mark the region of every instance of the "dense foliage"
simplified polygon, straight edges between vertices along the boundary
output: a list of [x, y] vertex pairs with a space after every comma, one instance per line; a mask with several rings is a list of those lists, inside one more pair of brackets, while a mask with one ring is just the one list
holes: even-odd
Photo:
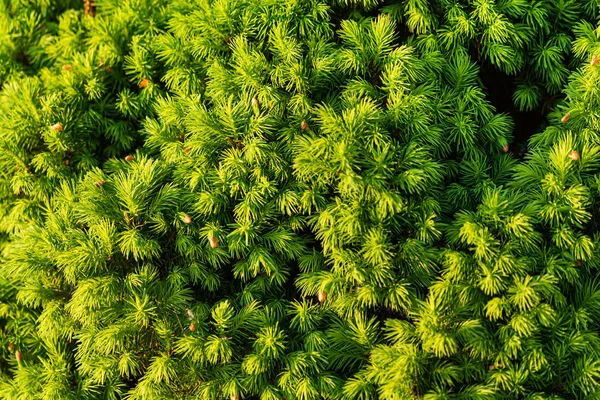
[[[600, 144], [600, 4], [595, 0], [390, 0], [137, 0], [33, 1], [1, 0], [0, 13], [0, 397], [8, 399], [303, 399], [600, 399], [600, 306], [599, 257]], [[524, 133], [522, 120], [535, 114], [539, 124]]]

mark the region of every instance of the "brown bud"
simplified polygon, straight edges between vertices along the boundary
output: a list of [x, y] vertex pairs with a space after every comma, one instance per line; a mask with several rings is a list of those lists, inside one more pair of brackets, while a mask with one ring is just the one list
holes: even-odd
[[186, 148], [183, 149], [183, 151], [187, 154], [191, 153], [190, 152], [190, 149], [186, 147]]
[[111, 67], [109, 66], [105, 68], [105, 71], [110, 73], [114, 72], [114, 69]]
[[90, 16], [93, 17], [95, 16], [95, 11], [96, 13], [94, 1], [90, 0], [84, 0], [84, 8], [85, 14]]
[[196, 324], [192, 322], [189, 327], [189, 330], [193, 332], [194, 332], [198, 329], [197, 328]]
[[570, 112], [568, 112], [561, 118], [561, 122], [564, 123], [568, 122], [570, 119]]
[[105, 180], [102, 179], [97, 181], [96, 180], [95, 185], [99, 187], [105, 184]]
[[17, 362], [21, 362], [23, 358], [23, 357], [22, 353], [18, 350], [16, 350], [15, 353], [15, 357], [17, 361]]
[[53, 130], [61, 132], [63, 131], [63, 127], [62, 123], [57, 123], [53, 125], [50, 128]]
[[594, 54], [591, 59], [590, 65], [593, 66], [594, 66], [600, 61], [596, 55]]
[[319, 291], [317, 297], [319, 302], [322, 303], [326, 300], [327, 296], [327, 295], [324, 291], [320, 290]]
[[150, 82], [150, 80], [146, 78], [144, 78], [140, 81], [139, 86], [140, 88], [144, 88], [147, 87]]
[[303, 131], [307, 131], [309, 130], [309, 126], [307, 122], [304, 119], [301, 123], [301, 128]]
[[252, 107], [257, 107], [259, 106], [259, 102], [254, 96], [251, 101]]
[[509, 145], [507, 144], [502, 147], [503, 152], [507, 153], [509, 150]]
[[128, 155], [125, 157], [125, 161], [130, 162], [134, 160], [134, 156], [132, 155]]
[[62, 70], [65, 71], [72, 71], [72, 64], [66, 64], [62, 66]]
[[70, 164], [70, 160], [68, 159], [64, 159], [64, 163], [65, 165], [69, 165]]
[[187, 224], [191, 224], [192, 222], [192, 218], [187, 214], [185, 214], [183, 221]]
[[208, 237], [211, 248], [215, 249], [218, 246], [219, 240], [213, 236]]
[[574, 150], [569, 154], [569, 158], [573, 160], [574, 161], [578, 161], [579, 159], [579, 153], [575, 150]]
[[575, 263], [575, 267], [581, 267], [582, 265], [581, 260], [576, 260]]
[[9, 352], [13, 352], [15, 348], [14, 342], [13, 344], [12, 342], [10, 343], [9, 344], [7, 348]]
[[236, 393], [237, 394], [234, 394], [230, 396], [230, 400], [240, 400], [240, 396]]

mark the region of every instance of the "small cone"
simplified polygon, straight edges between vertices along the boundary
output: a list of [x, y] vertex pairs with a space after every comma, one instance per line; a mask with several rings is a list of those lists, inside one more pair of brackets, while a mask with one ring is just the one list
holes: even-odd
[[50, 128], [53, 130], [61, 132], [63, 131], [63, 127], [62, 123], [57, 123], [53, 125]]
[[215, 249], [218, 245], [219, 241], [218, 239], [212, 236], [210, 238], [209, 236], [209, 241], [211, 248]]
[[324, 291], [320, 290], [319, 291], [317, 297], [319, 302], [322, 303], [326, 300], [327, 296], [327, 295]]
[[568, 112], [561, 118], [561, 122], [564, 123], [568, 122], [570, 119], [570, 112]]
[[254, 96], [251, 101], [252, 107], [257, 107], [259, 106], [259, 102]]
[[192, 322], [189, 327], [190, 331], [194, 332], [198, 329], [197, 328], [196, 324]]
[[191, 217], [187, 214], [185, 214], [184, 218], [184, 222], [187, 224], [191, 224], [192, 222], [192, 221]]
[[65, 71], [72, 71], [72, 64], [66, 64], [62, 66], [62, 70]]
[[7, 348], [9, 352], [13, 352], [15, 347], [14, 343], [11, 342], [11, 344], [10, 342]]
[[573, 160], [574, 161], [578, 161], [579, 159], [579, 153], [575, 150], [574, 150], [569, 154], [569, 158]]
[[594, 66], [600, 61], [598, 57], [594, 54], [591, 59], [590, 65], [593, 66]]
[[307, 131], [309, 130], [309, 126], [307, 122], [304, 119], [301, 123], [301, 128], [303, 131]]
[[18, 350], [16, 350], [15, 353], [15, 357], [17, 361], [17, 362], [21, 362], [23, 358], [22, 353]]
[[509, 150], [509, 145], [507, 144], [502, 147], [503, 152], [507, 153]]
[[147, 87], [150, 82], [147, 78], [144, 78], [140, 81], [139, 86], [140, 88], [144, 88]]
[[130, 162], [134, 160], [134, 156], [132, 155], [128, 155], [125, 157], [125, 161]]

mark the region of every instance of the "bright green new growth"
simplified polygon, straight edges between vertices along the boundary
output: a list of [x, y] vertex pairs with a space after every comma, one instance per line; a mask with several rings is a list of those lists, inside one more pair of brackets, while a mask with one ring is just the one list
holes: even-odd
[[[597, 211], [600, 190], [600, 108], [597, 20], [600, 6], [593, 0], [492, 1], [413, 0], [404, 2], [295, 0], [97, 1], [23, 4], [6, 0], [0, 6], [0, 232], [2, 236], [0, 276], [0, 398], [10, 399], [301, 399], [592, 399], [600, 396], [600, 301]], [[533, 112], [543, 125], [521, 132]], [[498, 83], [511, 92], [498, 93]]]

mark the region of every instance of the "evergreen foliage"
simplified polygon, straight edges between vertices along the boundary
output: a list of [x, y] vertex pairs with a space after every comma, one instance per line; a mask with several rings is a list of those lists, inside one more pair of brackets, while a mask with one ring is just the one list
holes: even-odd
[[[0, 5], [0, 226], [0, 397], [8, 399], [329, 399], [591, 399], [600, 397], [600, 285], [598, 278], [600, 176], [599, 5], [595, 0], [414, 0], [399, 2], [372, 0], [162, 0], [21, 2], [5, 0]], [[545, 124], [531, 133], [523, 159], [513, 152], [519, 132], [506, 104], [495, 104], [482, 79], [483, 74], [510, 81], [511, 99], [518, 109], [547, 115]]]

